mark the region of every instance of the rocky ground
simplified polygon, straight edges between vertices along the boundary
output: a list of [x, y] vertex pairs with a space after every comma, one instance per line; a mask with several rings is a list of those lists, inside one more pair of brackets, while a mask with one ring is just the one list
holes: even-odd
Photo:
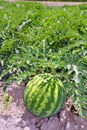
[[48, 118], [42, 118], [34, 116], [34, 115], [25, 109], [23, 102], [23, 91], [25, 86], [23, 82], [19, 87], [16, 83], [14, 83], [9, 86], [6, 92], [8, 92], [10, 96], [13, 96], [13, 100], [10, 106], [6, 109], [5, 108], [5, 104], [3, 102], [3, 94], [4, 94], [2, 90], [2, 83], [0, 83], [0, 115], [0, 130], [87, 130], [87, 120], [85, 120], [78, 116], [70, 112], [67, 108], [67, 107], [64, 109], [58, 114], [52, 117]]

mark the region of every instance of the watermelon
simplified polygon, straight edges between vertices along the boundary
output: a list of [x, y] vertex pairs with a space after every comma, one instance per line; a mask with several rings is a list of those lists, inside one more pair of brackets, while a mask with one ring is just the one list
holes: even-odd
[[46, 74], [41, 74], [34, 76], [34, 78], [32, 80], [28, 82], [27, 86], [25, 88], [23, 97], [24, 103], [27, 109], [35, 115], [37, 116], [44, 117], [48, 117], [52, 116], [56, 114], [60, 111], [63, 106], [65, 99], [65, 91], [64, 87], [62, 83], [59, 79], [52, 75], [48, 73], [44, 73]]

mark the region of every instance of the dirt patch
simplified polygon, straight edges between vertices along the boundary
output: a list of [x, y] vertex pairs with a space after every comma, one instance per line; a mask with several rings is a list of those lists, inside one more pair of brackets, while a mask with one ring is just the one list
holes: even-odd
[[[33, 1], [34, 2], [42, 3], [42, 4], [48, 5], [48, 6], [59, 6], [60, 7], [60, 6], [69, 5], [70, 6], [70, 5], [80, 5], [80, 4], [87, 4], [87, 2], [50, 2], [50, 1]], [[7, 0], [8, 2], [14, 2], [18, 0]], [[28, 0], [25, 1], [24, 2], [32, 2], [32, 1], [28, 1]], [[21, 2], [21, 0], [19, 0]], [[23, 1], [22, 1], [23, 2]]]
[[70, 5], [68, 6], [73, 5], [74, 5], [87, 4], [87, 2], [55, 2], [43, 1], [39, 1], [40, 3], [45, 4], [49, 6], [59, 6]]
[[6, 109], [4, 109], [4, 105], [2, 99], [4, 94], [2, 90], [2, 87], [0, 87], [0, 130], [87, 130], [87, 120], [85, 120], [78, 116], [72, 113], [65, 109], [64, 109], [58, 114], [52, 117], [48, 118], [41, 118], [34, 115], [28, 111], [26, 109], [23, 103], [23, 91], [25, 86], [23, 82], [21, 85], [22, 86], [19, 86], [15, 83], [14, 83], [8, 87], [7, 91], [10, 95], [14, 97], [14, 98], [10, 106]]

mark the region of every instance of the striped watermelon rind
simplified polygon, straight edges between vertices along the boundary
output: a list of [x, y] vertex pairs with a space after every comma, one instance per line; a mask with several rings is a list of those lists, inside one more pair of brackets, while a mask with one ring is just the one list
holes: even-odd
[[64, 87], [62, 83], [59, 79], [55, 78], [57, 77], [50, 74], [46, 73], [45, 74], [41, 74], [37, 75], [30, 81], [28, 83], [24, 91], [24, 93], [23, 97], [24, 103], [28, 110], [34, 114], [34, 115], [42, 117], [49, 117], [54, 115], [59, 112], [62, 108], [64, 104], [65, 98], [65, 91]]

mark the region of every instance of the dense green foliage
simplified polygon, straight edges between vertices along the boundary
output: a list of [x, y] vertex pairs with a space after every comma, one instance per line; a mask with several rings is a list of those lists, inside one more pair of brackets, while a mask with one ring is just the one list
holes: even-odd
[[49, 7], [34, 3], [28, 2], [30, 3], [19, 2], [12, 3], [4, 2], [0, 2], [0, 6], [3, 8], [0, 8], [0, 80], [4, 80], [7, 79], [4, 89], [12, 82], [15, 81], [20, 84], [22, 80], [26, 81], [36, 74], [48, 72], [52, 74], [57, 76], [61, 80], [62, 80], [67, 92], [67, 98], [72, 98], [75, 106], [81, 116], [85, 117], [87, 114], [87, 5], [74, 6], [68, 7], [69, 6], [59, 7]]
[[48, 117], [52, 116], [56, 114], [61, 110], [64, 105], [65, 99], [65, 89], [61, 81], [54, 76], [48, 73], [43, 73], [45, 74], [40, 74], [35, 76], [31, 81], [29, 81], [24, 91], [24, 101], [25, 105], [29, 111], [30, 111], [34, 114], [41, 117]]

